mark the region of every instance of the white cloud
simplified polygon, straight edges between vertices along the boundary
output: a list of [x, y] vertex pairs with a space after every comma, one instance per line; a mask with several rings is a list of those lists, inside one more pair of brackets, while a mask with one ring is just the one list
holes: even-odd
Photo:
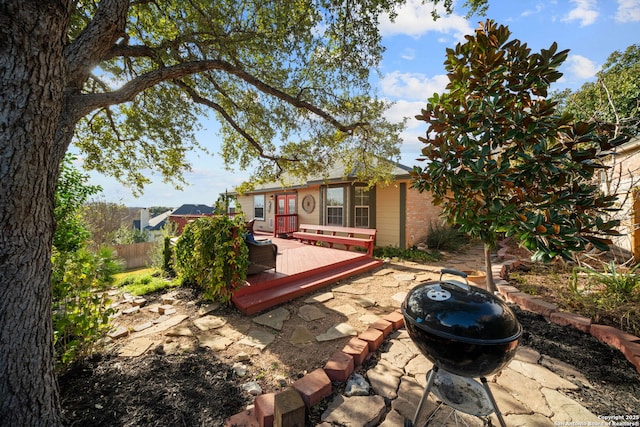
[[528, 9], [521, 13], [521, 17], [526, 17], [537, 14], [541, 12], [545, 9], [545, 5], [542, 3], [537, 3], [534, 9]]
[[423, 122], [416, 120], [415, 116], [421, 113], [421, 111], [426, 105], [426, 101], [411, 101], [401, 100], [395, 102], [385, 113], [385, 118], [393, 123], [397, 123], [401, 121], [405, 118], [409, 119], [406, 124], [405, 133], [409, 130], [418, 128]]
[[464, 35], [473, 33], [473, 29], [465, 18], [454, 14], [448, 16], [440, 6], [437, 9], [441, 17], [434, 21], [431, 15], [432, 8], [422, 3], [422, 0], [408, 0], [405, 5], [399, 9], [396, 19], [392, 22], [386, 17], [381, 17], [380, 30], [383, 36], [397, 35], [402, 34], [417, 38], [429, 32], [435, 32], [447, 34], [453, 34], [454, 38], [459, 41], [464, 41]]
[[411, 60], [415, 59], [416, 55], [416, 53], [415, 49], [407, 48], [406, 48], [401, 55], [401, 58], [407, 60]]
[[419, 73], [404, 73], [395, 71], [384, 76], [380, 82], [380, 87], [384, 95], [395, 99], [416, 100], [423, 100], [425, 101], [435, 93], [439, 93], [443, 92], [448, 82], [448, 78], [444, 75], [438, 75], [432, 78]]
[[599, 15], [599, 13], [596, 8], [596, 0], [571, 0], [571, 2], [575, 4], [575, 8], [570, 11], [567, 15], [562, 18], [562, 22], [568, 22], [579, 21], [581, 27], [590, 25], [594, 23]]
[[636, 22], [640, 21], [640, 0], [618, 0], [618, 8], [615, 17], [616, 21], [624, 23], [629, 22]]
[[577, 78], [585, 80], [592, 78], [596, 75], [600, 68], [596, 63], [585, 57], [578, 55], [570, 55], [567, 59], [564, 65], [567, 71]]

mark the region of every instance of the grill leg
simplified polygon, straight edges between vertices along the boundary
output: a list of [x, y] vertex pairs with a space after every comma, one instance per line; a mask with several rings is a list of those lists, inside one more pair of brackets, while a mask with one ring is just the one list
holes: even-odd
[[419, 416], [422, 410], [423, 406], [427, 399], [433, 384], [438, 367], [434, 366], [428, 375], [427, 379], [427, 383], [424, 391], [418, 406], [415, 413], [413, 421], [413, 426], [415, 427], [419, 424], [417, 424]]
[[500, 424], [501, 427], [506, 427], [506, 425], [501, 413], [492, 394], [490, 389], [486, 378], [482, 376], [481, 381], [483, 386], [489, 399]]

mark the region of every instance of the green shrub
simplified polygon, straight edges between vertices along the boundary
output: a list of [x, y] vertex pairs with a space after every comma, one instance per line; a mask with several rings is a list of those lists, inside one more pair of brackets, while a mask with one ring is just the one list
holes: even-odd
[[182, 281], [195, 284], [203, 290], [203, 298], [225, 302], [229, 301], [234, 291], [244, 284], [249, 264], [248, 249], [243, 237], [245, 225], [242, 217], [213, 216], [198, 219], [186, 226], [177, 242], [175, 249], [176, 270]]
[[628, 270], [620, 271], [612, 260], [610, 263], [605, 265], [602, 272], [587, 268], [578, 268], [574, 269], [573, 282], [569, 287], [576, 293], [580, 293], [577, 284], [577, 272], [581, 272], [586, 273], [588, 280], [588, 285], [589, 293], [594, 294], [600, 294], [603, 302], [605, 301], [609, 304], [625, 303], [637, 297], [640, 290], [640, 277], [635, 273], [640, 264]]
[[374, 248], [374, 256], [378, 258], [397, 258], [409, 261], [418, 262], [431, 262], [439, 260], [441, 257], [438, 251], [431, 251], [427, 252], [419, 250], [413, 248], [409, 249], [401, 249], [397, 247], [389, 246], [378, 248]]
[[116, 260], [114, 250], [102, 247], [96, 254], [83, 247], [74, 252], [60, 252], [54, 248], [53, 257], [52, 285], [53, 297], [52, 307], [54, 331], [54, 346], [59, 367], [67, 366], [79, 358], [91, 354], [98, 340], [104, 337], [110, 326], [110, 316], [114, 311], [107, 306], [111, 303], [104, 291], [113, 281], [113, 275], [121, 269], [121, 264]]
[[427, 237], [425, 243], [429, 249], [435, 249], [447, 251], [458, 251], [463, 245], [467, 243], [468, 238], [465, 234], [461, 233], [455, 228], [447, 224], [440, 222], [430, 223]]
[[566, 301], [574, 311], [592, 319], [594, 323], [610, 324], [630, 333], [637, 335], [640, 331], [640, 278], [636, 273], [638, 265], [628, 270], [622, 270], [613, 263], [608, 264], [600, 271], [589, 268], [575, 268], [569, 284], [569, 290]]

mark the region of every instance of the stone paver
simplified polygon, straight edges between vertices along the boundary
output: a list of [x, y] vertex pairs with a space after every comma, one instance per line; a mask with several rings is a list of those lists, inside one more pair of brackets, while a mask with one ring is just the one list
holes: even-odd
[[422, 387], [426, 386], [426, 376], [428, 372], [433, 366], [431, 362], [422, 355], [418, 355], [410, 361], [407, 364], [404, 368], [404, 371], [409, 375], [413, 377]]
[[324, 292], [326, 293], [318, 294], [306, 299], [305, 302], [310, 304], [315, 303], [323, 303], [328, 301], [334, 298], [334, 296], [333, 292]]
[[373, 273], [373, 276], [376, 277], [386, 276], [397, 272], [398, 271], [394, 269], [384, 268], [386, 269], [379, 270]]
[[576, 382], [580, 383], [584, 386], [591, 388], [593, 388], [593, 386], [590, 382], [582, 373], [577, 370], [572, 366], [565, 363], [559, 360], [546, 356], [542, 356], [539, 360], [539, 364], [550, 370], [561, 375], [564, 378], [569, 378], [572, 382]]
[[261, 350], [265, 348], [275, 340], [275, 334], [265, 331], [257, 330], [253, 330], [248, 332], [246, 336], [237, 343], [257, 348]]
[[405, 369], [407, 365], [411, 360], [415, 358], [416, 354], [402, 342], [396, 340], [391, 342], [387, 351], [380, 354], [381, 359], [387, 362], [393, 366], [400, 369]]
[[252, 319], [255, 323], [266, 326], [270, 327], [277, 330], [282, 330], [285, 321], [290, 319], [290, 312], [286, 309], [281, 307], [256, 317]]
[[119, 350], [118, 355], [122, 357], [136, 357], [140, 356], [146, 352], [155, 342], [151, 339], [146, 337], [142, 337], [133, 339], [124, 346]]
[[398, 387], [400, 383], [400, 379], [403, 375], [403, 371], [383, 360], [380, 360], [375, 367], [367, 371], [367, 376], [373, 389], [377, 394], [389, 399], [395, 399], [397, 396]]
[[509, 368], [505, 368], [497, 379], [497, 382], [515, 398], [522, 402], [526, 402], [533, 412], [539, 413], [547, 417], [551, 417], [553, 413], [547, 405], [541, 390], [541, 386], [534, 380], [519, 373]]
[[309, 322], [321, 319], [326, 317], [325, 313], [316, 306], [310, 304], [302, 306], [298, 309], [298, 316], [304, 320]]
[[226, 319], [222, 317], [209, 315], [204, 315], [197, 319], [193, 320], [194, 325], [199, 329], [203, 331], [206, 331], [211, 329], [215, 329], [219, 328], [223, 326], [227, 323]]
[[396, 410], [391, 410], [387, 415], [384, 420], [378, 427], [398, 427], [403, 426], [405, 418]]
[[111, 331], [106, 335], [112, 339], [117, 339], [125, 337], [129, 335], [129, 331], [126, 327], [120, 326], [115, 329], [115, 330]]
[[140, 311], [140, 306], [134, 306], [123, 310], [122, 312], [125, 316], [126, 315], [134, 314]]
[[547, 388], [542, 388], [542, 392], [549, 406], [554, 413], [551, 419], [554, 423], [566, 425], [570, 422], [581, 423], [585, 423], [582, 425], [588, 425], [589, 422], [597, 423], [603, 421], [590, 412], [585, 408], [574, 400], [571, 399], [559, 391]]
[[[392, 297], [393, 300], [399, 303], [401, 303], [405, 300], [407, 293], [408, 292], [401, 292], [394, 294]], [[399, 307], [399, 304], [398, 305]]]
[[289, 341], [296, 346], [304, 346], [311, 343], [315, 341], [315, 336], [310, 332], [306, 326], [302, 325], [298, 325], [292, 334]]
[[317, 342], [329, 341], [350, 336], [354, 336], [358, 334], [356, 330], [350, 325], [346, 323], [340, 323], [330, 328], [324, 333], [317, 335], [316, 338]]
[[194, 334], [188, 326], [184, 325], [179, 325], [174, 327], [167, 330], [165, 334], [167, 336], [179, 337], [182, 336], [186, 337], [190, 337], [194, 336]]
[[523, 362], [519, 360], [512, 360], [508, 367], [520, 373], [525, 376], [536, 380], [541, 386], [553, 389], [567, 389], [572, 390], [579, 389], [579, 387], [540, 365]]
[[532, 364], [536, 365], [541, 358], [540, 353], [531, 348], [527, 347], [519, 347], [516, 352], [514, 359], [518, 360]]
[[[401, 273], [399, 274], [395, 274], [393, 277], [394, 280], [398, 282], [410, 282], [414, 281], [415, 277], [415, 274]], [[386, 282], [382, 285], [385, 286], [387, 282]]]
[[503, 415], [512, 414], [530, 415], [534, 413], [527, 403], [523, 402], [513, 395], [511, 391], [506, 389], [499, 384], [489, 384], [491, 392], [495, 399], [498, 407]]
[[358, 318], [359, 321], [366, 325], [370, 325], [374, 323], [381, 318], [378, 315], [369, 313], [364, 315], [363, 315]]
[[370, 427], [378, 425], [386, 411], [385, 402], [383, 398], [379, 396], [363, 396], [345, 397], [339, 394], [329, 405], [321, 417], [322, 421], [352, 427]]
[[137, 338], [138, 337], [147, 336], [163, 332], [177, 325], [189, 317], [186, 315], [174, 315], [176, 316], [171, 316], [153, 326], [135, 334]]
[[198, 316], [202, 317], [203, 316], [207, 315], [215, 311], [219, 308], [220, 304], [218, 303], [210, 303], [200, 307], [198, 311]]
[[[400, 281], [388, 279], [390, 280], [386, 280], [381, 286], [387, 288], [399, 288], [401, 283], [399, 282]], [[407, 283], [409, 283], [412, 281], [407, 281]], [[402, 283], [405, 284], [407, 284], [406, 283]]]
[[136, 332], [140, 332], [153, 326], [153, 323], [151, 322], [143, 322], [141, 323], [135, 324], [133, 327], [133, 331]]
[[[508, 415], [504, 416], [505, 423], [511, 427], [553, 427], [558, 425], [553, 422], [548, 418], [542, 415], [538, 414], [533, 414], [531, 415]], [[494, 425], [495, 423], [498, 421], [494, 421]]]
[[350, 285], [340, 285], [342, 286], [335, 287], [333, 290], [334, 293], [344, 293], [354, 295], [365, 295], [367, 292], [366, 286], [361, 286], [357, 287]]
[[378, 303], [373, 299], [362, 296], [358, 296], [354, 298], [353, 297], [353, 302], [358, 305], [364, 308], [367, 308], [375, 306]]
[[334, 307], [331, 307], [331, 310], [335, 311], [346, 316], [348, 316], [357, 313], [357, 311], [352, 305], [348, 304], [345, 304]]
[[220, 351], [225, 349], [235, 342], [227, 337], [218, 334], [213, 332], [205, 332], [198, 335], [198, 341], [201, 346], [210, 348], [212, 350], [216, 351]]

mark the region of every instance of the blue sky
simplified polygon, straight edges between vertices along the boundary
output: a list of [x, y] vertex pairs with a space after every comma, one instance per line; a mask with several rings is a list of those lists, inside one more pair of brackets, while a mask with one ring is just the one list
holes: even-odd
[[[389, 120], [396, 121], [406, 117], [411, 118], [403, 135], [401, 163], [413, 166], [421, 148], [418, 137], [424, 134], [426, 126], [413, 118], [435, 92], [442, 92], [447, 82], [444, 72], [445, 49], [465, 40], [463, 35], [472, 33], [480, 21], [490, 18], [509, 27], [513, 37], [527, 43], [534, 52], [548, 47], [555, 41], [561, 50], [570, 49], [568, 60], [560, 67], [565, 76], [552, 89], [577, 89], [586, 82], [593, 81], [596, 73], [612, 52], [625, 50], [630, 45], [640, 43], [640, 0], [490, 0], [487, 16], [465, 18], [466, 11], [456, 8], [454, 15], [444, 16], [434, 22], [430, 15], [432, 4], [423, 5], [421, 0], [409, 0], [401, 10], [394, 24], [384, 19], [380, 23], [386, 50], [381, 66], [381, 76], [372, 81], [379, 97], [395, 102], [388, 114]], [[181, 191], [162, 183], [159, 176], [150, 176], [154, 182], [146, 187], [143, 195], [136, 199], [130, 190], [114, 180], [95, 173], [91, 173], [91, 183], [101, 185], [104, 190], [101, 199], [131, 206], [162, 206], [177, 207], [185, 203], [211, 205], [225, 189], [231, 191], [248, 176], [247, 172], [226, 170], [217, 154], [219, 150], [219, 139], [216, 122], [203, 118], [203, 129], [197, 135], [198, 141], [210, 151], [212, 155], [194, 153], [189, 157], [193, 170], [185, 174], [185, 180], [191, 184]]]

